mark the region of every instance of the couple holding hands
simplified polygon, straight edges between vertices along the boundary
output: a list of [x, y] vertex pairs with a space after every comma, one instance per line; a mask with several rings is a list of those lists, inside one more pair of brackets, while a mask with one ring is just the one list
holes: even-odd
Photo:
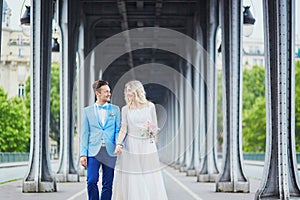
[[[167, 196], [164, 184], [156, 145], [154, 136], [158, 132], [156, 112], [154, 104], [150, 102], [146, 99], [145, 91], [141, 82], [137, 81], [130, 81], [125, 86], [124, 92], [126, 104], [122, 109], [121, 114], [118, 106], [109, 103], [111, 94], [109, 86], [106, 81], [99, 80], [94, 82], [93, 87], [97, 100], [93, 105], [84, 108], [80, 144], [80, 164], [87, 169], [87, 187], [89, 200], [109, 200], [113, 199], [118, 200], [166, 200]], [[99, 197], [98, 183], [100, 165], [102, 168], [102, 189], [101, 194]]]

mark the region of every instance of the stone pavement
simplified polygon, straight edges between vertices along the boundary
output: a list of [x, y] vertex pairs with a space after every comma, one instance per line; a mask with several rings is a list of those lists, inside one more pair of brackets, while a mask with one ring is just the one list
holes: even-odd
[[[196, 182], [196, 177], [187, 177], [184, 173], [180, 173], [179, 171], [169, 167], [164, 169], [164, 177], [168, 196], [169, 200], [199, 200], [214, 199], [247, 200], [254, 199], [255, 192], [259, 186], [260, 180], [256, 179], [250, 179], [250, 193], [215, 193], [215, 183], [202, 183]], [[51, 199], [56, 200], [83, 200], [87, 199], [85, 177], [81, 177], [81, 181], [74, 183], [57, 183], [57, 192], [49, 193], [22, 193], [22, 180], [19, 180], [5, 183], [0, 185], [0, 199], [33, 200], [47, 200]]]

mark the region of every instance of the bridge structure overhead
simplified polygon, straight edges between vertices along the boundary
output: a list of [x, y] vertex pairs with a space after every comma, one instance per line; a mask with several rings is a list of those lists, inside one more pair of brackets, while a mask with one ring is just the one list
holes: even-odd
[[[96, 79], [103, 79], [108, 81], [112, 90], [112, 102], [122, 107], [125, 103], [123, 95], [124, 85], [128, 80], [138, 79], [144, 84], [148, 99], [156, 104], [160, 129], [158, 148], [162, 163], [175, 168], [189, 176], [196, 176], [198, 182], [213, 182], [216, 186], [216, 192], [250, 192], [250, 183], [244, 172], [242, 145], [242, 64], [243, 5], [241, 0], [33, 0], [31, 4], [30, 19], [31, 37], [31, 143], [29, 169], [23, 181], [23, 192], [57, 192], [56, 182], [78, 182], [82, 170], [79, 166], [78, 158], [74, 156], [74, 133], [80, 130], [82, 107], [92, 104], [95, 99], [91, 85]], [[296, 158], [294, 131], [295, 74], [293, 53], [295, 37], [295, 0], [263, 0], [266, 68], [266, 94], [267, 132], [265, 164], [261, 185], [256, 194], [255, 199], [286, 199], [300, 197], [300, 192]], [[50, 75], [52, 28], [54, 22], [58, 24], [60, 36], [60, 52], [61, 56], [60, 69], [60, 133], [61, 146], [57, 172], [53, 174], [51, 169], [48, 148], [50, 105]], [[218, 168], [216, 151], [217, 145], [217, 82], [216, 55], [218, 47], [216, 39], [219, 29], [222, 33], [223, 118], [224, 142], [222, 168]]]

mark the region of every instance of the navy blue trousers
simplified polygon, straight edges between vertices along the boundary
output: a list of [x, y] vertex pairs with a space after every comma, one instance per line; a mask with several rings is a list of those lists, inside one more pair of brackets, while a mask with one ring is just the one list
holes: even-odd
[[[88, 157], [87, 172], [87, 185], [89, 200], [111, 200], [112, 194], [112, 187], [114, 175], [114, 168], [111, 168], [111, 166], [108, 166], [100, 162], [97, 158], [93, 157]], [[99, 179], [99, 169], [101, 164], [102, 166], [102, 187], [101, 196], [99, 197], [98, 183]]]

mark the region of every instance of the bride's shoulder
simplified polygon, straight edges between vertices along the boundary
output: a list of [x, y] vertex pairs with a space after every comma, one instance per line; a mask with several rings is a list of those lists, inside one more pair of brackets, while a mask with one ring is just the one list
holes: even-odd
[[155, 107], [154, 103], [153, 103], [150, 101], [148, 101], [148, 106], [151, 107]]

